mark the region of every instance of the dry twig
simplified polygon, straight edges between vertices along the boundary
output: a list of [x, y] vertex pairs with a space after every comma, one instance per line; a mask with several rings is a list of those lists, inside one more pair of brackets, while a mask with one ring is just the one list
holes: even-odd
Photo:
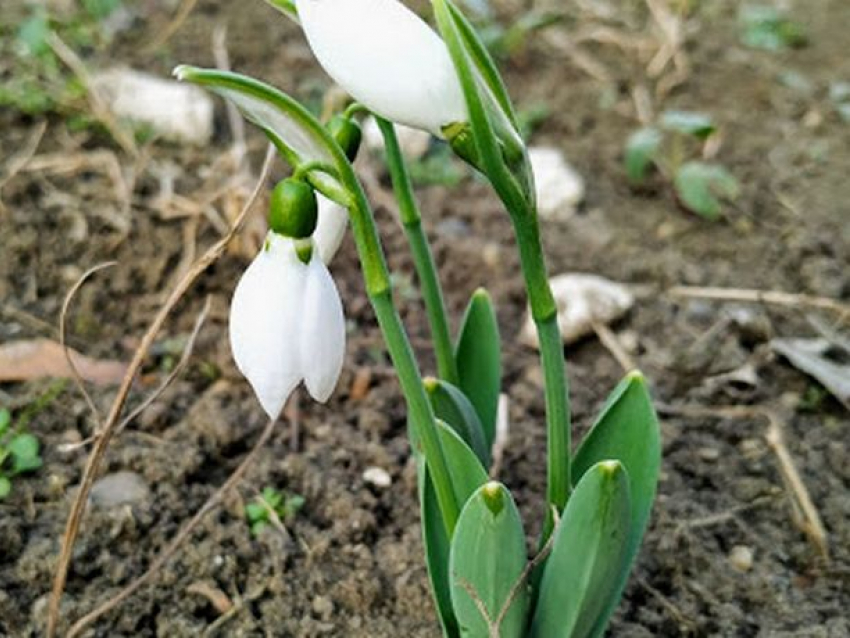
[[714, 287], [701, 287], [677, 286], [666, 291], [669, 296], [680, 298], [693, 298], [724, 301], [757, 303], [790, 307], [802, 307], [832, 311], [838, 313], [844, 319], [850, 316], [850, 305], [836, 299], [805, 294], [789, 293], [779, 291]]
[[593, 321], [592, 327], [601, 343], [605, 348], [620, 365], [624, 372], [629, 372], [638, 369], [636, 362], [626, 350], [615, 333], [603, 322]]
[[64, 589], [71, 560], [74, 542], [77, 536], [86, 500], [91, 489], [97, 471], [116, 428], [133, 380], [155, 338], [171, 311], [198, 277], [223, 254], [229, 242], [241, 228], [248, 214], [261, 192], [269, 172], [274, 154], [274, 148], [269, 146], [261, 175], [251, 196], [228, 234], [208, 249], [191, 270], [174, 288], [149, 327], [136, 351], [101, 431], [101, 435], [96, 441], [88, 459], [83, 476], [68, 518], [54, 577], [48, 612], [47, 637], [54, 638], [58, 624], [60, 600]]
[[26, 165], [35, 153], [43, 137], [48, 125], [47, 120], [42, 120], [33, 130], [27, 141], [21, 150], [10, 158], [6, 164], [5, 173], [0, 180], [0, 214], [5, 212], [6, 208], [2, 201], [2, 191], [6, 184], [18, 174]]
[[160, 34], [146, 46], [143, 53], [148, 54], [154, 53], [164, 45], [182, 26], [184, 22], [193, 9], [198, 0], [183, 0], [174, 17], [165, 28], [158, 33]]
[[96, 421], [97, 429], [101, 428], [102, 420], [100, 412], [86, 388], [82, 377], [72, 356], [66, 340], [66, 322], [69, 306], [76, 294], [89, 277], [102, 270], [117, 265], [116, 261], [110, 261], [95, 266], [84, 272], [71, 288], [64, 299], [61, 309], [59, 321], [59, 342], [62, 348], [73, 379], [78, 389], [82, 395], [89, 409]]

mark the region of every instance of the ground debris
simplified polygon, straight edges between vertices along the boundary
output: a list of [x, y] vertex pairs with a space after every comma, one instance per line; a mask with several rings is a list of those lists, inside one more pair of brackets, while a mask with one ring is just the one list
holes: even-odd
[[[47, 339], [38, 339], [29, 341], [15, 341], [0, 345], [0, 382], [28, 381], [48, 377], [72, 377], [73, 373], [62, 346], [57, 342]], [[69, 350], [69, 355], [83, 380], [100, 385], [111, 385], [118, 384], [124, 376], [127, 367], [125, 363], [109, 360], [96, 360], [85, 356], [73, 350]]]
[[846, 358], [850, 358], [850, 352], [846, 352], [825, 339], [785, 338], [772, 340], [770, 344], [773, 350], [783, 356], [796, 368], [814, 378], [828, 390], [850, 411], [850, 363], [843, 363], [831, 357], [835, 350], [842, 352]]

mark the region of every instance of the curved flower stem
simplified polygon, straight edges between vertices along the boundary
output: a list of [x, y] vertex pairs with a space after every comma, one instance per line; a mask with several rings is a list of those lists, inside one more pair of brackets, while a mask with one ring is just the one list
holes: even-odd
[[339, 176], [354, 199], [349, 208], [354, 236], [361, 262], [367, 293], [376, 315], [406, 400], [411, 422], [415, 430], [415, 438], [420, 444], [431, 474], [447, 534], [451, 539], [459, 514], [459, 508], [437, 429], [436, 420], [425, 390], [412, 348], [392, 298], [391, 281], [372, 212], [361, 185], [349, 164], [345, 162]]
[[[541, 362], [544, 375], [547, 428], [547, 501], [561, 513], [571, 492], [570, 413], [564, 354], [557, 323], [557, 308], [549, 285], [540, 237], [537, 215], [531, 194], [525, 192], [508, 167], [500, 149], [495, 132], [479, 89], [479, 77], [452, 12], [451, 0], [432, 0], [438, 27], [453, 60], [466, 102], [480, 170], [486, 175], [508, 211], [515, 231], [531, 312], [538, 334]], [[541, 544], [545, 543], [552, 529], [552, 517], [549, 513], [544, 525]]]
[[382, 133], [386, 152], [386, 158], [399, 207], [402, 224], [412, 252], [415, 268], [420, 281], [425, 306], [430, 326], [439, 376], [450, 383], [457, 385], [459, 376], [451, 340], [443, 294], [428, 241], [422, 228], [421, 215], [415, 200], [411, 183], [393, 124], [382, 118], [375, 116]]

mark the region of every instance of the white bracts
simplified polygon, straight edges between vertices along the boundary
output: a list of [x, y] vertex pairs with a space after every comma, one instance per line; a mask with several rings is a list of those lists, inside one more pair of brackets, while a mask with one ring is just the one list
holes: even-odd
[[296, 252], [295, 241], [270, 232], [263, 248], [239, 281], [232, 300], [229, 326], [231, 346], [237, 366], [252, 386], [262, 406], [270, 418], [277, 418], [290, 394], [302, 380], [311, 396], [320, 403], [326, 401], [335, 387], [342, 368], [345, 348], [345, 324], [339, 293], [315, 245], [308, 265], [302, 262]]
[[312, 235], [321, 260], [327, 265], [331, 262], [339, 247], [345, 235], [348, 223], [348, 210], [340, 205], [317, 192], [318, 214], [316, 229]]
[[427, 24], [398, 0], [295, 0], [299, 19], [311, 49], [326, 72], [356, 100], [378, 115], [394, 122], [425, 130], [442, 137], [442, 127], [453, 123], [469, 121], [461, 87], [445, 43]]

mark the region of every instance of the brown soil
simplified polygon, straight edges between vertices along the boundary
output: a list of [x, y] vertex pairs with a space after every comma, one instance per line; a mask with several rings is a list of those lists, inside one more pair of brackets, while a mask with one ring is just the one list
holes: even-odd
[[[840, 120], [826, 95], [829, 82], [850, 79], [846, 37], [850, 6], [843, 0], [790, 3], [811, 38], [807, 48], [773, 54], [744, 48], [738, 41], [734, 2], [711, 0], [700, 10], [688, 47], [692, 68], [688, 81], [673, 92], [665, 105], [711, 112], [724, 131], [719, 157], [743, 181], [743, 195], [725, 222], [710, 224], [681, 211], [665, 188], [641, 194], [628, 189], [621, 166], [621, 145], [635, 125], [629, 90], [642, 76], [634, 55], [604, 46], [587, 48], [614, 73], [611, 84], [595, 80], [543, 43], [536, 42], [505, 65], [508, 82], [521, 107], [544, 101], [552, 110], [533, 141], [560, 145], [588, 182], [587, 203], [577, 217], [544, 227], [551, 272], [588, 271], [658, 290], [676, 284], [751, 287], [850, 298], [850, 125]], [[648, 294], [616, 329], [637, 344], [636, 355], [662, 405], [767, 405], [781, 414], [792, 456], [823, 518], [831, 546], [831, 562], [825, 563], [798, 527], [761, 419], [664, 417], [664, 459], [660, 493], [644, 548], [609, 634], [615, 636], [849, 637], [850, 455], [846, 447], [848, 413], [832, 398], [810, 404], [812, 381], [768, 353], [770, 336], [809, 336], [813, 331], [801, 310], [747, 307], [745, 321], [728, 321], [733, 306]], [[402, 400], [362, 287], [353, 244], [348, 238], [333, 266], [352, 330], [340, 388], [325, 407], [302, 398], [298, 437], [283, 424], [237, 491], [202, 524], [182, 551], [151, 584], [96, 624], [89, 636], [200, 636], [220, 615], [208, 598], [191, 590], [200, 582], [217, 588], [242, 606], [217, 632], [227, 636], [437, 636], [438, 630], [427, 585]], [[124, 507], [91, 507], [84, 520], [63, 602], [66, 623], [104, 601], [141, 572], [240, 461], [264, 424], [261, 410], [231, 362], [226, 336], [226, 304], [246, 260], [231, 254], [205, 275], [170, 321], [131, 398], [134, 405], [165, 375], [170, 340], [186, 338], [207, 294], [214, 304], [187, 373], [111, 446], [103, 470], [138, 472], [152, 494]], [[183, 253], [182, 220], [163, 220], [145, 204], [158, 192], [150, 171], [138, 179], [129, 235], [122, 238], [114, 192], [107, 178], [93, 170], [66, 176], [22, 172], [2, 189], [8, 213], [0, 215], [0, 341], [51, 336], [65, 292], [85, 268], [112, 258], [120, 264], [82, 289], [70, 318], [74, 346], [92, 356], [125, 360], [160, 303]], [[530, 522], [542, 513], [544, 436], [542, 387], [535, 353], [515, 343], [525, 303], [507, 216], [484, 185], [468, 179], [454, 191], [436, 185], [419, 191], [455, 320], [473, 289], [485, 285], [495, 298], [505, 347], [504, 389], [511, 397], [512, 435], [502, 475]], [[70, 386], [31, 423], [44, 445], [45, 468], [16, 482], [14, 495], [0, 504], [0, 636], [42, 636], [48, 590], [68, 509], [84, 465], [85, 450], [62, 454], [58, 445], [91, 435], [93, 424], [82, 401]], [[165, 25], [168, 15], [149, 4], [142, 22], [119, 39], [109, 56], [165, 75], [177, 61], [211, 66], [211, 27], [227, 23], [233, 67], [300, 95], [315, 95], [325, 82], [297, 31], [262, 3], [201, 2], [164, 53], [142, 57], [137, 48]], [[622, 371], [598, 341], [590, 339], [567, 351], [576, 430], [583, 432]], [[290, 539], [272, 529], [254, 538], [242, 517], [242, 505], [267, 484], [305, 496], [306, 506], [289, 524]], [[229, 142], [223, 116], [216, 145], [204, 153], [158, 143], [149, 149], [153, 163], [179, 166], [176, 191], [187, 195], [200, 185], [202, 171]], [[378, 211], [393, 269], [412, 276], [402, 234], [387, 210]], [[63, 137], [57, 116], [38, 152], [59, 152], [73, 143], [86, 152], [110, 143], [89, 133]], [[419, 299], [403, 294], [403, 317], [430, 372], [426, 327]], [[36, 123], [14, 112], [0, 112], [3, 148], [20, 148]], [[0, 386], [0, 403], [18, 410], [49, 388], [46, 381]], [[759, 373], [755, 386], [712, 380], [749, 362]], [[373, 464], [391, 472], [393, 487], [381, 490], [363, 482], [362, 471]], [[350, 398], [353, 376], [366, 367], [373, 375], [364, 398]], [[792, 70], [812, 84], [809, 92], [783, 85], [779, 75]], [[743, 571], [730, 556], [738, 545], [752, 550], [752, 567]], [[218, 235], [202, 220], [197, 244], [206, 246]], [[251, 130], [252, 158], [258, 167], [264, 142]], [[95, 388], [96, 403], [107, 407], [115, 391]], [[588, 16], [572, 8], [572, 27]]]

